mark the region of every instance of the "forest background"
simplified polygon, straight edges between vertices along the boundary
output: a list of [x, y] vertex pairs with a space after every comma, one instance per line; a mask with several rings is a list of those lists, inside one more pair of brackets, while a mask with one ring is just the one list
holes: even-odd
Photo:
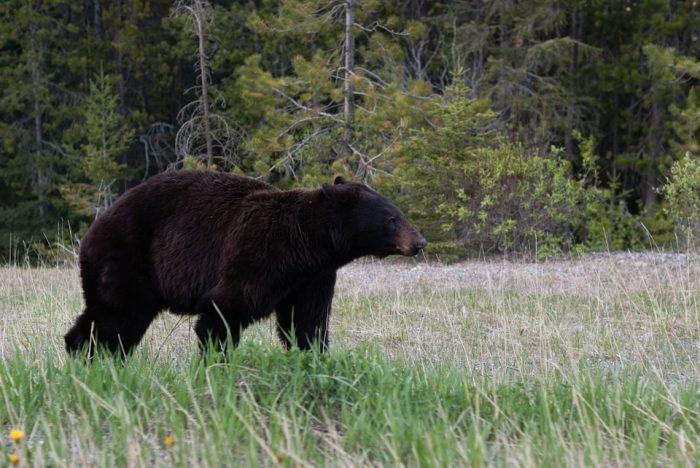
[[700, 233], [700, 22], [697, 1], [511, 0], [402, 1], [376, 0], [316, 1], [312, 0], [208, 1], [116, 0], [6, 0], [0, 3], [0, 257], [6, 261], [59, 253], [74, 243], [119, 194], [158, 172], [183, 168], [229, 171], [260, 178], [280, 187], [316, 187], [339, 174], [367, 182], [398, 203], [431, 241], [430, 251], [444, 259], [499, 253], [543, 256], [602, 249], [687, 248]]

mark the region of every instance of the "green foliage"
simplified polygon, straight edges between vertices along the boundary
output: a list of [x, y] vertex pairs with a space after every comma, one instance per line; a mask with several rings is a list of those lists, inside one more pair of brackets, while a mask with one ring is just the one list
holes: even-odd
[[[674, 118], [670, 124], [675, 137], [670, 140], [671, 156], [675, 161], [668, 171], [669, 175], [665, 183], [657, 191], [666, 198], [662, 210], [674, 222], [676, 234], [686, 246], [693, 245], [700, 232], [700, 90], [695, 86], [689, 89], [687, 99], [683, 105], [670, 105], [670, 111]], [[675, 48], [663, 48], [653, 45], [647, 45], [644, 50], [656, 72], [655, 79], [664, 82], [678, 83], [692, 79], [700, 79], [700, 63], [696, 58], [679, 54]]]
[[26, 2], [12, 0], [0, 3], [0, 250], [0, 258], [16, 246], [15, 241], [19, 240], [30, 251], [51, 239], [61, 218], [67, 215], [68, 209], [57, 188], [56, 170], [60, 158], [59, 147], [63, 130], [75, 116], [74, 111], [53, 90], [56, 82], [61, 82], [60, 70], [67, 59], [62, 51], [71, 46], [71, 34], [65, 30], [66, 22], [55, 17], [62, 12], [72, 13], [72, 7], [58, 0], [42, 2]]
[[206, 162], [196, 159], [190, 156], [186, 156], [182, 161], [182, 168], [185, 170], [206, 171], [207, 169]]
[[593, 137], [584, 138], [578, 131], [572, 132], [580, 153], [579, 171], [575, 172], [561, 148], [553, 147], [544, 156], [511, 141], [496, 129], [496, 116], [486, 100], [468, 99], [466, 87], [458, 82], [446, 91], [444, 100], [435, 106], [433, 128], [416, 131], [397, 151], [400, 155], [394, 177], [378, 178], [379, 186], [393, 195], [433, 242], [432, 250], [448, 258], [453, 258], [469, 252], [517, 252], [548, 256], [566, 251], [640, 249], [668, 242], [669, 227], [665, 218], [658, 214], [632, 215], [614, 180], [603, 186], [599, 171], [600, 158], [596, 153]]
[[62, 193], [78, 215], [96, 217], [111, 205], [118, 192], [118, 184], [126, 178], [125, 165], [119, 161], [131, 143], [134, 133], [127, 125], [126, 119], [117, 112], [117, 95], [104, 73], [99, 73], [90, 83], [90, 93], [82, 110], [81, 118], [71, 131], [80, 138], [72, 147], [67, 148], [67, 158], [69, 181], [62, 186]]
[[[217, 465], [224, 459], [254, 465], [307, 463], [315, 465], [351, 463], [358, 460], [371, 465], [506, 465], [516, 450], [534, 464], [560, 465], [583, 455], [604, 464], [608, 450], [632, 464], [653, 464], [661, 459], [685, 465], [698, 457], [688, 446], [699, 434], [697, 383], [685, 383], [671, 386], [630, 373], [597, 372], [588, 368], [566, 377], [556, 376], [541, 380], [518, 379], [501, 383], [445, 367], [413, 366], [384, 358], [377, 350], [368, 349], [324, 355], [268, 348], [250, 343], [229, 354], [224, 361], [212, 354], [173, 362], [141, 355], [129, 358], [126, 364], [115, 363], [111, 356], [99, 356], [87, 364], [73, 358], [64, 363], [56, 355], [26, 357], [16, 352], [0, 363], [0, 381], [2, 385], [0, 419], [48, 442], [25, 451], [26, 441], [19, 444], [24, 462], [42, 464], [51, 459], [81, 465], [87, 455], [72, 448], [76, 444], [92, 446], [90, 455], [106, 465]], [[173, 436], [172, 447], [164, 443], [167, 435]], [[77, 423], [64, 425], [68, 417]], [[664, 421], [663, 432], [657, 421]]]
[[580, 222], [576, 225], [578, 242], [583, 243], [589, 249], [596, 251], [603, 251], [645, 248], [644, 233], [639, 217], [631, 214], [627, 208], [624, 198], [624, 194], [619, 194], [617, 181], [613, 180], [606, 187], [602, 186], [598, 167], [600, 159], [595, 152], [595, 143], [592, 137], [585, 138], [580, 132], [575, 131], [573, 135], [578, 145], [581, 159], [581, 173], [578, 177], [582, 188], [582, 197], [580, 207]]
[[[353, 91], [352, 155], [343, 144], [345, 81], [343, 49], [345, 2], [312, 0], [264, 0], [253, 2], [214, 1], [205, 45], [211, 106], [218, 114], [209, 129], [228, 161], [217, 168], [261, 177], [282, 187], [317, 186], [338, 173], [374, 184], [412, 203], [405, 203], [428, 232], [433, 243], [458, 251], [469, 233], [483, 249], [480, 238], [492, 237], [490, 250], [533, 248], [536, 237], [538, 250], [583, 243], [592, 248], [635, 248], [649, 246], [644, 227], [663, 245], [670, 230], [660, 187], [676, 160], [699, 155], [700, 123], [699, 16], [693, 2], [642, 0], [634, 2], [522, 0], [395, 2], [376, 0], [355, 3]], [[172, 14], [173, 0], [123, 0], [116, 2], [50, 0], [35, 2], [8, 0], [0, 4], [0, 247], [5, 252], [10, 238], [52, 243], [56, 224], [86, 222], [124, 190], [173, 163], [178, 114], [203, 79], [196, 71], [196, 46], [182, 18]], [[110, 116], [99, 116], [97, 100], [88, 112], [86, 98], [106, 91], [91, 89], [91, 79], [102, 70], [111, 90]], [[538, 213], [521, 214], [527, 205], [556, 217], [577, 210], [582, 221], [550, 231]], [[107, 151], [97, 132], [100, 118], [115, 131]], [[596, 153], [596, 181], [586, 175], [584, 152]], [[595, 148], [583, 150], [576, 129], [593, 139]], [[580, 185], [577, 193], [562, 180], [563, 173]], [[200, 156], [192, 145], [180, 155]], [[467, 118], [462, 127], [449, 119]], [[441, 110], [451, 102], [453, 116]], [[530, 171], [545, 171], [541, 181]], [[477, 195], [493, 185], [495, 193]], [[192, 144], [208, 140], [183, 138]], [[509, 205], [522, 206], [514, 215]], [[511, 194], [503, 185], [517, 187]]]
[[674, 129], [677, 139], [671, 142], [672, 147], [677, 157], [682, 157], [687, 153], [693, 155], [700, 156], [700, 87], [692, 87], [689, 92], [687, 101], [683, 107], [677, 106], [672, 106], [671, 110], [675, 118], [673, 124]]
[[[475, 190], [473, 185], [478, 183], [479, 153], [498, 146], [501, 138], [494, 128], [496, 114], [492, 111], [488, 100], [482, 99], [473, 100], [467, 98], [468, 89], [459, 81], [447, 91], [442, 99], [431, 100], [432, 111], [429, 117], [435, 121], [432, 126], [411, 131], [408, 138], [394, 148], [389, 159], [394, 164], [393, 177], [379, 175], [375, 180], [376, 185], [397, 199], [411, 219], [415, 220], [431, 241], [449, 240], [459, 229], [453, 224], [460, 216], [456, 197], [460, 189], [466, 196]], [[472, 176], [470, 180], [465, 180], [465, 173]], [[462, 211], [462, 217], [469, 214]]]
[[442, 241], [457, 240], [469, 251], [494, 252], [527, 251], [549, 256], [574, 245], [574, 233], [581, 219], [581, 206], [585, 198], [585, 191], [581, 184], [572, 178], [570, 165], [560, 157], [562, 152], [553, 148], [549, 155], [540, 156], [525, 149], [522, 145], [510, 142], [494, 128], [496, 116], [486, 100], [468, 99], [466, 87], [458, 82], [445, 92], [446, 99], [435, 110], [435, 129], [416, 131], [400, 149], [401, 161], [394, 173], [395, 178], [385, 181], [386, 189], [394, 193], [404, 207], [431, 239]]
[[672, 167], [670, 176], [666, 184], [661, 187], [660, 191], [666, 198], [665, 211], [675, 222], [682, 239], [689, 245], [697, 241], [700, 235], [700, 158], [686, 153], [684, 158], [674, 163]]
[[[339, 18], [345, 7], [341, 2], [332, 6], [320, 3], [287, 0], [281, 4], [282, 12], [269, 13], [264, 19], [258, 11], [248, 17], [248, 26], [274, 42], [285, 36], [289, 39], [284, 46], [295, 51], [287, 56], [284, 70], [276, 73], [278, 64], [269, 60], [264, 54], [251, 55], [238, 70], [237, 80], [228, 87], [230, 95], [236, 93], [248, 110], [248, 117], [266, 124], [253, 126], [245, 145], [250, 153], [247, 169], [253, 174], [265, 177], [284, 186], [294, 185], [315, 186], [340, 173], [368, 181], [380, 171], [392, 171], [393, 163], [383, 156], [392, 145], [401, 140], [407, 129], [423, 126], [426, 109], [430, 104], [431, 86], [424, 80], [403, 80], [396, 73], [393, 54], [384, 54], [385, 47], [396, 51], [394, 42], [380, 32], [357, 27], [352, 31], [357, 42], [356, 65], [350, 78], [354, 92], [355, 111], [352, 123], [353, 141], [353, 155], [342, 155], [342, 135], [345, 127], [344, 98], [344, 58], [337, 46], [345, 25]], [[357, 7], [358, 16], [371, 15], [372, 7], [363, 8]], [[315, 41], [307, 48], [310, 38]]]

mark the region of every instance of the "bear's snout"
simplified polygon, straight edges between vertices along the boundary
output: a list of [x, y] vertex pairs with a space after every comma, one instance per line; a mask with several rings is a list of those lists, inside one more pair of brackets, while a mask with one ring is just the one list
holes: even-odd
[[406, 236], [402, 240], [399, 245], [399, 250], [401, 255], [408, 256], [414, 256], [418, 254], [421, 250], [427, 246], [428, 242], [422, 235], [416, 231]]

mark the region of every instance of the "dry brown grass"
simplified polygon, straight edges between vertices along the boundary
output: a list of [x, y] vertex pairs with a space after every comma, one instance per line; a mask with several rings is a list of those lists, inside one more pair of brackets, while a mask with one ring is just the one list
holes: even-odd
[[[445, 365], [496, 378], [537, 377], [556, 372], [568, 373], [582, 366], [632, 370], [660, 377], [668, 382], [700, 378], [697, 362], [700, 355], [700, 258], [685, 254], [613, 254], [589, 256], [581, 259], [535, 263], [517, 263], [502, 261], [472, 261], [454, 265], [368, 261], [358, 262], [340, 270], [331, 325], [333, 353], [355, 348], [362, 343], [378, 347], [387, 355], [423, 365]], [[18, 349], [27, 352], [61, 351], [63, 334], [82, 307], [77, 269], [4, 267], [0, 271], [0, 359]], [[150, 329], [144, 349], [153, 355], [185, 360], [194, 354], [197, 342], [191, 330], [192, 319], [163, 314]], [[244, 339], [275, 342], [272, 321], [266, 321], [245, 332]]]
[[582, 365], [594, 367], [612, 367], [662, 375], [664, 379], [698, 379], [697, 361], [700, 339], [700, 262], [697, 256], [656, 254], [592, 255], [584, 259], [541, 263], [471, 262], [455, 265], [389, 265], [378, 263], [354, 265], [343, 272], [339, 281], [337, 311], [333, 321], [343, 345], [348, 346], [360, 338], [378, 344], [390, 354], [409, 360], [447, 364], [494, 376], [539, 376], [556, 371], [565, 373]]

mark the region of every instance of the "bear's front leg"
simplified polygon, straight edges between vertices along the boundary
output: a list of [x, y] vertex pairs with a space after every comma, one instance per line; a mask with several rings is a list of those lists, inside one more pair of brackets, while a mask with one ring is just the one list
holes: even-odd
[[233, 347], [237, 346], [240, 340], [241, 330], [250, 324], [250, 315], [246, 311], [244, 305], [230, 297], [213, 294], [209, 294], [202, 299], [197, 307], [200, 316], [194, 328], [200, 343], [200, 347], [204, 351], [210, 342], [218, 351], [225, 352], [228, 337]]
[[288, 349], [295, 339], [298, 347], [304, 351], [318, 345], [323, 353], [328, 350], [329, 342], [328, 326], [337, 273], [333, 272], [321, 274], [305, 285], [291, 294], [276, 306], [276, 312], [279, 336]]

